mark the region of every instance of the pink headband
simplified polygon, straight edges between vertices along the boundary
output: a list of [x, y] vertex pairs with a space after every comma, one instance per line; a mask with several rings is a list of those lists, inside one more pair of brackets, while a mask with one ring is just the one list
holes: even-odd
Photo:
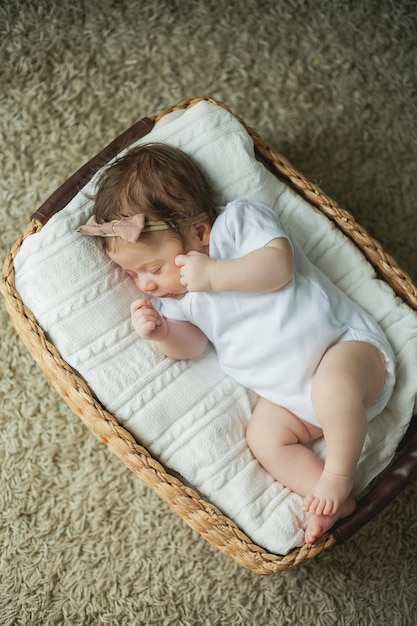
[[[94, 216], [90, 217], [86, 224], [77, 228], [77, 232], [87, 235], [105, 237], [120, 237], [121, 239], [130, 243], [136, 243], [139, 239], [142, 232], [148, 232], [162, 230], [166, 230], [170, 228], [165, 221], [150, 221], [146, 222], [144, 214], [137, 214], [130, 217], [124, 217], [119, 220], [115, 220], [108, 222], [98, 223]], [[191, 223], [200, 221], [208, 218], [204, 212], [187, 221]]]

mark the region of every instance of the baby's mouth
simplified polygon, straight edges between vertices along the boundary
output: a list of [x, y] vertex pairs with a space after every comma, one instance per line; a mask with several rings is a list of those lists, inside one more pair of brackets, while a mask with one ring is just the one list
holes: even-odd
[[160, 297], [162, 298], [180, 299], [183, 298], [186, 292], [183, 293], [176, 294], [170, 293], [166, 294], [163, 296]]

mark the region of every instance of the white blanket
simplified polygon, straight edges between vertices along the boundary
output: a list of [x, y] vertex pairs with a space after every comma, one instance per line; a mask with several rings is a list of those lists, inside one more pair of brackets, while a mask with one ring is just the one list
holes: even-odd
[[[85, 195], [94, 191], [94, 178], [63, 210], [53, 217], [41, 231], [25, 240], [15, 260], [16, 286], [21, 296], [66, 361], [80, 373], [103, 404], [154, 456], [179, 473], [203, 495], [237, 523], [255, 542], [273, 553], [283, 554], [302, 544], [306, 518], [301, 509], [301, 498], [273, 480], [254, 460], [245, 442], [245, 429], [256, 397], [221, 373], [213, 349], [191, 362], [176, 362], [162, 356], [151, 343], [140, 340], [130, 326], [129, 303], [138, 295], [134, 283], [108, 260], [94, 240], [76, 233], [77, 226], [86, 221], [92, 211], [92, 203]], [[191, 154], [215, 186], [219, 205], [238, 197], [255, 197], [273, 206], [290, 232], [300, 243], [310, 258], [337, 284], [376, 318], [386, 332], [397, 357], [398, 383], [387, 409], [371, 422], [359, 466], [354, 491], [359, 494], [389, 463], [413, 413], [416, 401], [416, 388], [410, 373], [417, 371], [417, 316], [396, 298], [386, 283], [376, 279], [373, 270], [353, 244], [322, 215], [268, 172], [254, 158], [252, 140], [238, 121], [222, 108], [207, 102], [202, 102], [185, 111], [166, 116], [142, 142], [160, 141], [172, 144]], [[315, 444], [316, 451], [324, 458], [324, 444], [322, 440]]]

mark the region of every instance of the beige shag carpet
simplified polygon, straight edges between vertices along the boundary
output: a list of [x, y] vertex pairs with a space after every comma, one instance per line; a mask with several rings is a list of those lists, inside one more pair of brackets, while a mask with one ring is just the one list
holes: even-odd
[[[3, 259], [38, 205], [74, 171], [135, 120], [185, 99], [208, 94], [227, 104], [280, 149], [302, 171], [356, 217], [413, 278], [417, 280], [417, 3], [413, 0], [77, 0], [66, 2], [46, 0], [1, 0], [0, 4], [1, 254]], [[350, 541], [287, 573], [261, 578], [224, 557], [178, 518], [84, 427], [49, 386], [12, 328], [1, 301], [0, 442], [0, 624], [5, 625], [218, 626], [342, 625], [413, 626], [417, 623], [417, 480]]]

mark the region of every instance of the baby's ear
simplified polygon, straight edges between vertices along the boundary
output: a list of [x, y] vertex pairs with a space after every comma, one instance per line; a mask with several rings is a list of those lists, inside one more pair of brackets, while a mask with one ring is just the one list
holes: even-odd
[[193, 233], [199, 240], [202, 245], [205, 246], [209, 245], [210, 235], [211, 231], [211, 227], [208, 223], [204, 222], [197, 222], [199, 223], [192, 224], [191, 227]]

